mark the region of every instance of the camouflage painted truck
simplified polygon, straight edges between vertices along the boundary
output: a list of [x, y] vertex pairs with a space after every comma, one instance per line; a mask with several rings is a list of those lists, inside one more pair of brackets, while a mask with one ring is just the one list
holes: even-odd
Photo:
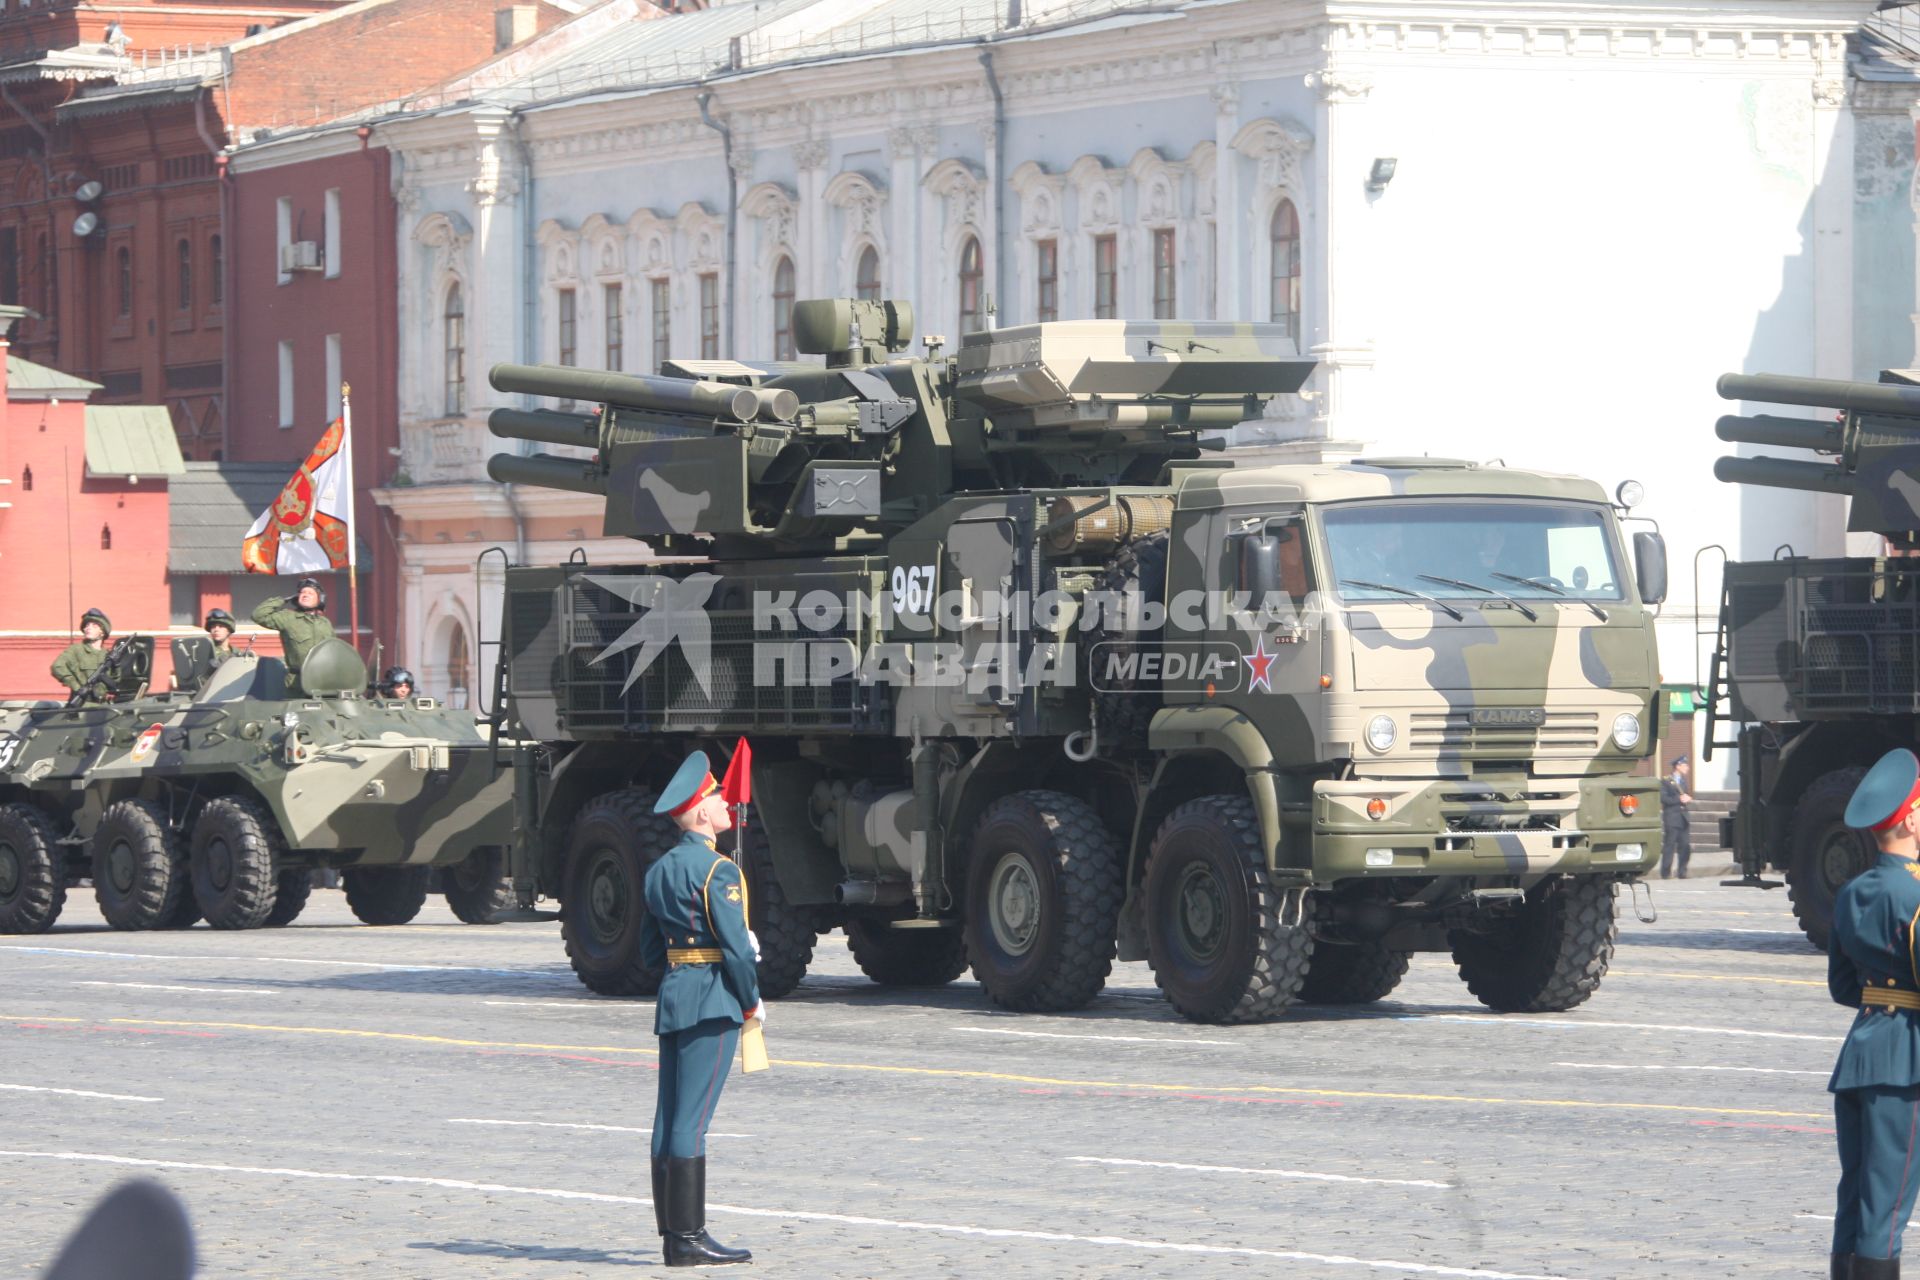
[[1873, 846], [1841, 821], [1848, 798], [1870, 764], [1892, 747], [1920, 748], [1920, 551], [1920, 371], [1886, 371], [1877, 384], [1767, 375], [1725, 375], [1717, 386], [1724, 399], [1821, 411], [1820, 418], [1760, 414], [1719, 418], [1716, 432], [1724, 441], [1818, 452], [1828, 458], [1722, 457], [1714, 474], [1727, 482], [1841, 495], [1850, 498], [1847, 531], [1884, 537], [1885, 555], [1807, 558], [1784, 546], [1769, 560], [1726, 564], [1710, 680], [1705, 755], [1730, 746], [1739, 752], [1739, 799], [1721, 834], [1744, 871], [1742, 883], [1764, 885], [1767, 869], [1783, 871], [1795, 916], [1811, 942], [1825, 949], [1835, 896], [1845, 882], [1872, 864]]
[[1302, 385], [1312, 369], [1273, 328], [1230, 323], [1055, 322], [966, 335], [956, 354], [907, 358], [911, 312], [899, 303], [810, 301], [795, 307], [796, 343], [824, 364], [675, 361], [656, 377], [499, 365], [497, 390], [602, 404], [594, 416], [505, 407], [490, 417], [496, 435], [572, 448], [573, 455], [496, 454], [493, 478], [606, 496], [605, 532], [693, 562], [510, 568], [496, 691], [503, 731], [535, 743], [518, 757], [521, 905], [557, 897], [572, 967], [595, 992], [645, 994], [659, 981], [637, 948], [643, 869], [674, 837], [650, 805], [689, 747], [726, 755], [747, 734], [758, 818], [744, 852], [765, 991], [778, 995], [800, 981], [819, 931], [843, 927], [860, 968], [880, 983], [926, 987], [972, 971], [995, 1002], [1016, 1010], [1072, 1010], [1099, 993], [1115, 959], [1147, 959], [1164, 994], [1184, 1016], [1209, 1023], [1269, 1020], [1297, 1001], [1371, 1002], [1393, 990], [1415, 950], [1450, 951], [1473, 994], [1496, 1010], [1564, 1010], [1591, 995], [1611, 958], [1616, 890], [1658, 852], [1657, 784], [1644, 766], [1655, 735], [1653, 605], [1665, 591], [1659, 536], [1637, 535], [1638, 576], [1608, 497], [1589, 481], [1427, 458], [1281, 467], [1223, 455], [1207, 439]]
[[511, 818], [511, 785], [492, 765], [490, 742], [472, 715], [440, 708], [431, 699], [387, 700], [362, 696], [367, 671], [349, 644], [335, 639], [314, 650], [301, 671], [301, 694], [289, 697], [283, 662], [242, 652], [215, 666], [205, 636], [173, 641], [177, 690], [148, 696], [153, 639], [136, 635], [117, 642], [99, 679], [111, 702], [0, 704], [0, 933], [35, 933], [52, 927], [69, 887], [90, 880], [103, 916], [116, 929], [185, 928], [202, 918], [219, 929], [289, 924], [307, 904], [313, 868], [342, 868], [347, 901], [358, 918], [370, 924], [403, 924], [419, 912], [437, 868], [449, 904], [462, 919], [484, 923], [512, 901], [505, 865]]

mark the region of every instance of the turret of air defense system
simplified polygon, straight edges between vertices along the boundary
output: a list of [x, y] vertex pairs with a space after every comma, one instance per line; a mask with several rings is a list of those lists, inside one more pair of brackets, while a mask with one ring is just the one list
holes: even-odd
[[207, 636], [172, 640], [175, 689], [150, 691], [153, 638], [129, 635], [116, 641], [95, 680], [67, 702], [0, 703], [0, 933], [35, 933], [54, 925], [70, 887], [89, 880], [106, 922], [119, 929], [182, 928], [204, 918], [213, 928], [238, 929], [291, 923], [306, 905], [315, 868], [339, 869], [351, 910], [369, 924], [405, 924], [437, 887], [460, 918], [484, 924], [512, 902], [505, 867], [512, 813], [510, 783], [493, 768], [491, 743], [472, 714], [443, 707], [430, 698], [388, 699], [368, 692], [366, 666], [345, 640], [329, 639], [309, 652], [291, 694], [282, 660], [242, 650], [216, 663]]
[[586, 986], [608, 995], [649, 994], [660, 979], [638, 948], [644, 867], [676, 839], [651, 802], [689, 748], [726, 760], [742, 734], [751, 739], [754, 812], [742, 851], [766, 994], [784, 995], [805, 973], [817, 932], [843, 926], [862, 970], [882, 984], [942, 985], [968, 968], [1009, 1009], [1071, 1010], [1098, 994], [1115, 958], [1145, 960], [1183, 1015], [1218, 1023], [1271, 1019], [1297, 1001], [1371, 1002], [1395, 988], [1413, 950], [1450, 950], [1474, 994], [1495, 1009], [1566, 1009], [1592, 993], [1612, 951], [1615, 891], [1658, 854], [1657, 781], [1640, 771], [1658, 733], [1650, 608], [1665, 592], [1658, 535], [1622, 536], [1615, 506], [1594, 482], [1437, 458], [1271, 466], [1223, 451], [1219, 434], [1305, 386], [1313, 367], [1277, 327], [1217, 322], [1066, 321], [1002, 328], [909, 355], [913, 317], [903, 304], [802, 301], [792, 327], [807, 362], [670, 361], [654, 376], [500, 365], [498, 391], [600, 406], [589, 415], [527, 402], [494, 411], [491, 428], [517, 446], [489, 463], [495, 480], [605, 495], [605, 534], [637, 539], [633, 562], [508, 569], [496, 686], [499, 733], [515, 740], [519, 822], [513, 869], [522, 907], [557, 898], [569, 957]]
[[1720, 417], [1716, 430], [1723, 441], [1812, 452], [1820, 457], [1723, 457], [1714, 472], [1723, 481], [1844, 496], [1849, 533], [1880, 535], [1880, 554], [1840, 558], [1806, 558], [1786, 548], [1767, 561], [1729, 563], [1725, 570], [1717, 643], [1710, 680], [1706, 756], [1717, 747], [1738, 747], [1741, 797], [1721, 836], [1741, 862], [1744, 884], [1771, 885], [1760, 876], [1768, 868], [1783, 870], [1796, 916], [1812, 942], [1825, 948], [1834, 897], [1847, 880], [1871, 864], [1873, 845], [1840, 820], [1848, 799], [1867, 767], [1889, 748], [1916, 745], [1915, 717], [1920, 711], [1920, 546], [1920, 371], [1886, 371], [1877, 383], [1763, 375], [1724, 375], [1717, 388], [1725, 399], [1811, 410], [1813, 417], [1767, 414]]

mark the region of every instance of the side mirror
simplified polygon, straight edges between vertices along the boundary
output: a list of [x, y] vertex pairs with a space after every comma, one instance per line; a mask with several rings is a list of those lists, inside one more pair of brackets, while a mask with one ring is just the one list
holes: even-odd
[[1236, 591], [1248, 599], [1250, 606], [1256, 610], [1262, 609], [1281, 588], [1280, 548], [1282, 539], [1270, 534], [1249, 534], [1240, 540]]
[[1637, 586], [1642, 602], [1649, 605], [1659, 605], [1666, 599], [1668, 588], [1668, 576], [1666, 550], [1663, 537], [1657, 532], [1638, 532], [1633, 535], [1633, 544]]

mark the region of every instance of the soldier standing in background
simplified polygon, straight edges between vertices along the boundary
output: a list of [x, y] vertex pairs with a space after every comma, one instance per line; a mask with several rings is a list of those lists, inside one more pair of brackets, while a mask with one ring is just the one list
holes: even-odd
[[79, 628], [83, 639], [70, 645], [58, 655], [51, 665], [51, 674], [72, 692], [78, 693], [88, 685], [105, 661], [105, 643], [111, 632], [110, 620], [98, 608], [90, 608], [81, 616]]
[[275, 630], [281, 637], [288, 675], [287, 682], [290, 690], [298, 688], [298, 672], [308, 653], [323, 641], [335, 636], [331, 621], [324, 615], [325, 596], [317, 580], [309, 577], [300, 580], [291, 602], [281, 597], [268, 598], [252, 612], [252, 620], [258, 625]]
[[1920, 757], [1899, 748], [1882, 757], [1857, 786], [1843, 817], [1848, 826], [1871, 831], [1880, 851], [1872, 866], [1845, 885], [1836, 898], [1830, 937], [1829, 988], [1835, 1002], [1860, 1009], [1843, 1043], [1831, 1080], [1841, 1166], [1830, 1268], [1833, 1280], [1898, 1280], [1901, 1236], [1920, 1188], [1915, 1148], [1920, 1145], [1920, 972], [1916, 972], [1914, 930], [1920, 919], [1920, 846], [1915, 843], [1920, 827]]
[[226, 609], [212, 608], [205, 616], [203, 627], [213, 641], [213, 661], [216, 665], [233, 655], [231, 637], [237, 628], [236, 620]]
[[643, 886], [648, 914], [641, 921], [641, 946], [646, 964], [666, 967], [657, 995], [655, 1032], [661, 1042], [657, 1102], [652, 1134], [653, 1199], [667, 1267], [746, 1263], [752, 1253], [721, 1245], [705, 1232], [705, 1137], [745, 1020], [765, 1017], [757, 986], [756, 945], [748, 928], [747, 890], [740, 869], [717, 849], [715, 837], [734, 825], [703, 751], [693, 752], [660, 795], [653, 812], [671, 816], [685, 835], [648, 870]]
[[1687, 788], [1690, 772], [1690, 761], [1686, 753], [1674, 758], [1668, 775], [1661, 782], [1661, 795], [1663, 835], [1660, 868], [1660, 876], [1667, 879], [1677, 856], [1677, 871], [1680, 878], [1686, 878], [1690, 854], [1691, 827], [1689, 807], [1694, 798]]

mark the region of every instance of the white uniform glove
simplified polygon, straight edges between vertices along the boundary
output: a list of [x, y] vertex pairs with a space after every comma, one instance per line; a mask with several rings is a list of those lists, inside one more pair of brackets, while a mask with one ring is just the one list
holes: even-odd
[[748, 934], [749, 939], [756, 961], [759, 962], [762, 957], [762, 951], [756, 935], [749, 929]]
[[764, 1027], [766, 1014], [764, 1000], [751, 1010], [747, 1011], [744, 1016], [746, 1020], [759, 1019]]

